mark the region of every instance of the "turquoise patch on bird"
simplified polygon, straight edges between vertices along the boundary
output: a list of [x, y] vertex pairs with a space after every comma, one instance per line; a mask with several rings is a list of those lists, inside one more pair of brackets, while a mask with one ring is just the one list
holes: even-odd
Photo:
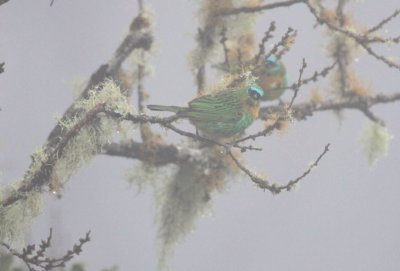
[[250, 91], [248, 92], [252, 91], [256, 92], [260, 97], [263, 97], [264, 95], [264, 90], [260, 87], [256, 85], [252, 85], [252, 87], [251, 85], [248, 91]]
[[267, 57], [266, 58], [265, 60], [273, 64], [276, 64], [278, 60], [276, 56], [275, 55], [271, 55]]

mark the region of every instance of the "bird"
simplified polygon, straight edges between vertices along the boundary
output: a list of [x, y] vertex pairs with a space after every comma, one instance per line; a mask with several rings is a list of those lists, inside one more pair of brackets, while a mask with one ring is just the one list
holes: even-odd
[[263, 63], [259, 67], [255, 69], [254, 74], [259, 79], [255, 81], [259, 86], [263, 88], [265, 95], [260, 99], [263, 101], [271, 101], [279, 98], [284, 92], [287, 85], [287, 80], [286, 69], [282, 61], [277, 59], [276, 55], [265, 56]]
[[147, 105], [147, 108], [154, 111], [167, 111], [175, 113], [178, 117], [187, 118], [195, 127], [199, 130], [212, 138], [222, 138], [231, 137], [242, 132], [253, 123], [256, 118], [257, 120], [260, 107], [260, 100], [264, 95], [264, 90], [258, 85], [252, 84], [245, 87], [237, 89], [227, 89], [211, 94], [200, 96], [190, 101], [187, 107], [158, 105]]

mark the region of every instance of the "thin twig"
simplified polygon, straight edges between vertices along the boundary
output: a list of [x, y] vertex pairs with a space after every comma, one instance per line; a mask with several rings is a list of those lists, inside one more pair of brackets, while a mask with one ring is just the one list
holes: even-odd
[[303, 174], [292, 180], [291, 180], [284, 185], [271, 184], [268, 180], [259, 177], [253, 173], [247, 168], [243, 165], [239, 161], [229, 149], [227, 153], [232, 159], [238, 167], [240, 169], [259, 187], [262, 189], [270, 191], [273, 195], [278, 194], [284, 190], [289, 191], [298, 183], [303, 179], [316, 167], [317, 167], [320, 161], [329, 150], [330, 144], [327, 144], [324, 149], [324, 150], [318, 157], [309, 167]]
[[22, 252], [18, 252], [9, 245], [5, 243], [0, 244], [7, 249], [11, 254], [21, 259], [27, 266], [29, 271], [34, 271], [41, 270], [46, 271], [55, 269], [64, 268], [68, 262], [78, 255], [82, 252], [82, 248], [84, 244], [90, 241], [90, 230], [86, 233], [85, 237], [79, 239], [79, 243], [75, 244], [72, 249], [67, 251], [63, 256], [56, 258], [52, 258], [45, 255], [46, 250], [51, 247], [52, 233], [52, 229], [50, 229], [49, 235], [47, 239], [42, 241], [37, 250], [35, 245], [29, 245], [23, 248]]
[[400, 65], [392, 61], [387, 58], [376, 53], [368, 44], [376, 42], [385, 43], [389, 41], [400, 42], [400, 37], [389, 39], [383, 39], [379, 37], [373, 36], [375, 37], [369, 37], [368, 32], [364, 34], [359, 34], [341, 27], [335, 25], [324, 19], [320, 17], [319, 13], [312, 5], [309, 1], [305, 1], [305, 3], [312, 15], [316, 18], [317, 22], [326, 25], [330, 29], [336, 32], [339, 32], [352, 39], [358, 44], [362, 47], [372, 56], [378, 60], [386, 64], [391, 68], [394, 68], [400, 70]]
[[291, 100], [289, 104], [288, 110], [290, 110], [291, 109], [296, 98], [302, 82], [302, 78], [304, 71], [307, 66], [307, 64], [304, 58], [303, 58], [302, 62], [302, 66], [299, 71], [298, 81], [294, 89], [294, 95], [293, 95]]
[[400, 14], [400, 9], [396, 9], [391, 15], [386, 18], [382, 20], [377, 24], [369, 29], [367, 32], [369, 34], [377, 31], [382, 28], [382, 27], [393, 19]]
[[258, 63], [259, 60], [262, 55], [264, 55], [265, 51], [265, 45], [268, 40], [273, 37], [272, 33], [274, 32], [276, 28], [275, 21], [272, 21], [267, 31], [265, 32], [263, 37], [259, 45], [259, 50], [255, 58], [255, 63]]

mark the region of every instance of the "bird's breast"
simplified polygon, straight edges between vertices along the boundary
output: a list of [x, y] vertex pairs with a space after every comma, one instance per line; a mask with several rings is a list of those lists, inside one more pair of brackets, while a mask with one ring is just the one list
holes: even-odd
[[245, 110], [247, 112], [251, 114], [249, 115], [251, 115], [253, 119], [257, 119], [259, 115], [259, 112], [260, 108], [259, 104], [253, 105], [247, 104]]

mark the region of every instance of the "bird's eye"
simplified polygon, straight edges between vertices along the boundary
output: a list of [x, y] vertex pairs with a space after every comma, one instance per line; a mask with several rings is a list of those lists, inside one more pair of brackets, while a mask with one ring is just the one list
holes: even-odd
[[249, 86], [248, 92], [249, 96], [253, 99], [255, 100], [259, 100], [262, 95], [263, 97], [264, 93], [264, 92], [260, 87], [256, 86], [251, 86], [250, 88]]

